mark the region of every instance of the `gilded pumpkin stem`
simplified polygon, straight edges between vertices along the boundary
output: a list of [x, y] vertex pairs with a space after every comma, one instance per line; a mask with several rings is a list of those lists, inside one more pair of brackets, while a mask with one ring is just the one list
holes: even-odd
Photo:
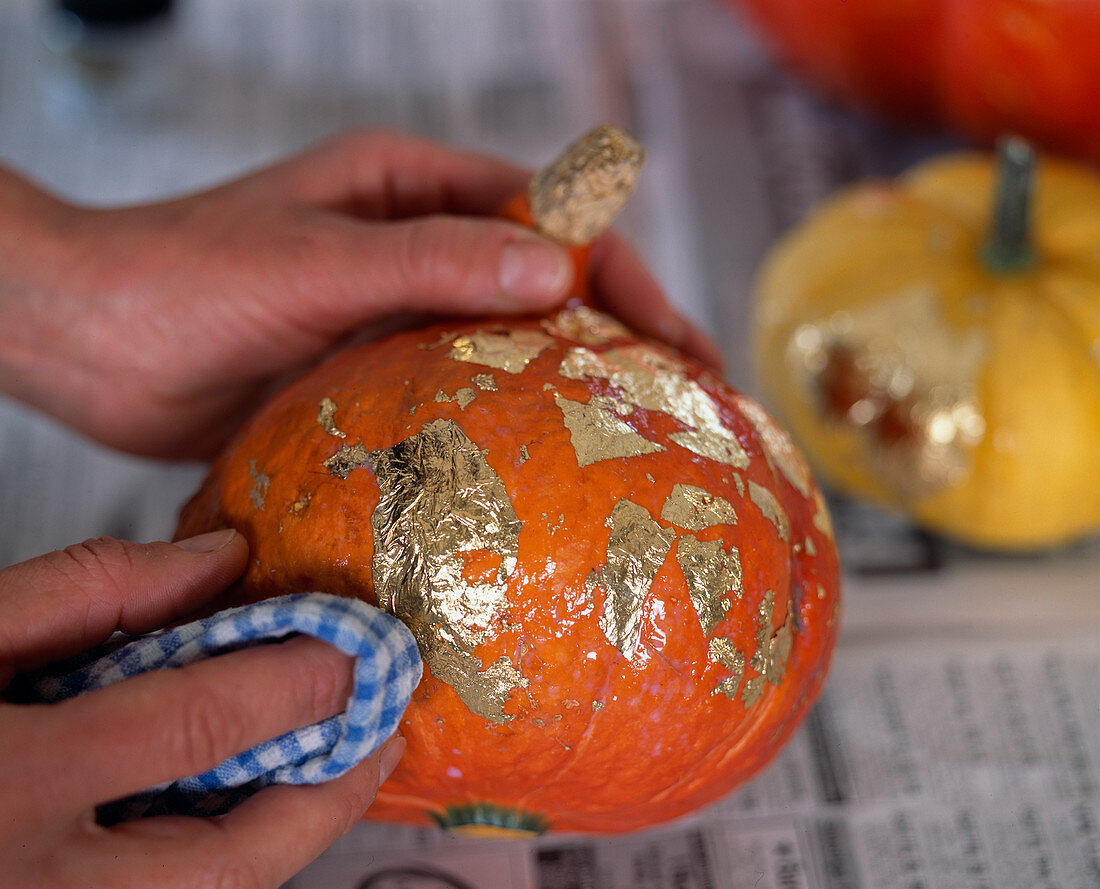
[[619, 128], [605, 124], [596, 128], [572, 144], [555, 160], [532, 178], [527, 197], [535, 227], [546, 236], [568, 246], [581, 246], [592, 242], [609, 226], [631, 195], [645, 157], [642, 149], [631, 136]]
[[1032, 267], [1037, 259], [1031, 235], [1031, 209], [1035, 162], [1035, 152], [1029, 143], [1017, 137], [1009, 137], [998, 142], [998, 179], [996, 186], [990, 234], [982, 256], [986, 263], [996, 273], [1007, 274], [1024, 271]]

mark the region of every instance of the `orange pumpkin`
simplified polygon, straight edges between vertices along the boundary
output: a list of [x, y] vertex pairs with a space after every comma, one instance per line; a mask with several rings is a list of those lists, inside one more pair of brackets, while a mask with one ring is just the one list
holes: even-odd
[[908, 122], [941, 121], [987, 142], [1006, 132], [1018, 133], [1047, 148], [1100, 162], [1100, 4], [1093, 0], [823, 0], [727, 0], [748, 13], [783, 58], [831, 94]]
[[[290, 386], [254, 417], [217, 461], [181, 517], [180, 536], [231, 525], [248, 537], [252, 558], [233, 600], [241, 603], [293, 591], [320, 590], [365, 599], [399, 616], [413, 629], [428, 668], [400, 727], [409, 747], [367, 816], [478, 831], [629, 831], [675, 817], [717, 799], [760, 769], [786, 741], [822, 686], [836, 632], [838, 567], [828, 514], [801, 455], [758, 405], [691, 361], [658, 343], [643, 341], [589, 305], [581, 290], [549, 317], [440, 324], [349, 349]], [[534, 179], [532, 200], [540, 226], [564, 240], [588, 240], [613, 212], [641, 157], [626, 135], [601, 127]], [[527, 216], [527, 199], [510, 211]]]

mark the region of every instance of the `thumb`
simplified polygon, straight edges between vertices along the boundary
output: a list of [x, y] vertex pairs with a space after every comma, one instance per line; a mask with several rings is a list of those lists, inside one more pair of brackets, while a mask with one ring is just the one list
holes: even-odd
[[142, 544], [106, 537], [96, 538], [19, 563], [0, 571], [0, 685], [14, 673], [83, 651], [107, 639], [113, 632], [140, 633], [156, 629], [189, 612], [227, 586], [241, 573], [247, 561], [247, 545], [240, 533], [226, 529], [174, 544], [162, 542]]
[[343, 294], [328, 307], [334, 327], [347, 328], [366, 320], [406, 311], [450, 314], [508, 314], [541, 311], [564, 299], [574, 281], [574, 265], [568, 250], [524, 227], [509, 222], [439, 215], [397, 222], [373, 223], [341, 219], [345, 232], [339, 266], [344, 275]]

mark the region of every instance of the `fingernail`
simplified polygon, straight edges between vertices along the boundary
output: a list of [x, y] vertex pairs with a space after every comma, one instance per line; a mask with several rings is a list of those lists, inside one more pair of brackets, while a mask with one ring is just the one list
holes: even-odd
[[397, 735], [386, 742], [381, 751], [379, 763], [379, 784], [384, 783], [392, 773], [400, 761], [406, 747], [406, 742], [403, 736]]
[[501, 253], [499, 272], [499, 282], [503, 293], [522, 302], [533, 301], [539, 302], [563, 296], [572, 276], [572, 262], [564, 249], [547, 241], [532, 239], [515, 239], [505, 245]]
[[213, 552], [227, 545], [237, 532], [233, 529], [224, 529], [205, 533], [175, 542], [175, 546], [187, 552], [194, 553], [208, 553]]

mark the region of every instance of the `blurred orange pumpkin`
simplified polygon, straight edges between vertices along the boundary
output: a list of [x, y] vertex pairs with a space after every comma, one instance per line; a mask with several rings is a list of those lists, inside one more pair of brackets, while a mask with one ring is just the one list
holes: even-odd
[[[837, 628], [838, 567], [828, 514], [800, 454], [757, 404], [666, 346], [642, 340], [586, 304], [582, 247], [578, 290], [568, 305], [546, 317], [440, 324], [347, 350], [283, 391], [240, 432], [182, 513], [179, 535], [231, 525], [248, 537], [252, 557], [234, 602], [317, 589], [374, 602], [407, 622], [418, 640], [428, 668], [401, 725], [408, 750], [367, 816], [478, 832], [627, 831], [672, 818], [715, 800], [758, 771], [783, 745], [822, 687]], [[633, 175], [641, 154], [626, 135], [602, 127], [533, 180], [535, 215], [542, 229], [564, 204], [583, 203], [606, 223], [609, 195]], [[523, 199], [512, 214], [529, 214]]]
[[834, 96], [910, 122], [941, 121], [987, 142], [1006, 132], [1017, 133], [1047, 148], [1100, 162], [1100, 5], [1096, 0], [744, 0], [726, 0], [747, 13], [782, 58]]

